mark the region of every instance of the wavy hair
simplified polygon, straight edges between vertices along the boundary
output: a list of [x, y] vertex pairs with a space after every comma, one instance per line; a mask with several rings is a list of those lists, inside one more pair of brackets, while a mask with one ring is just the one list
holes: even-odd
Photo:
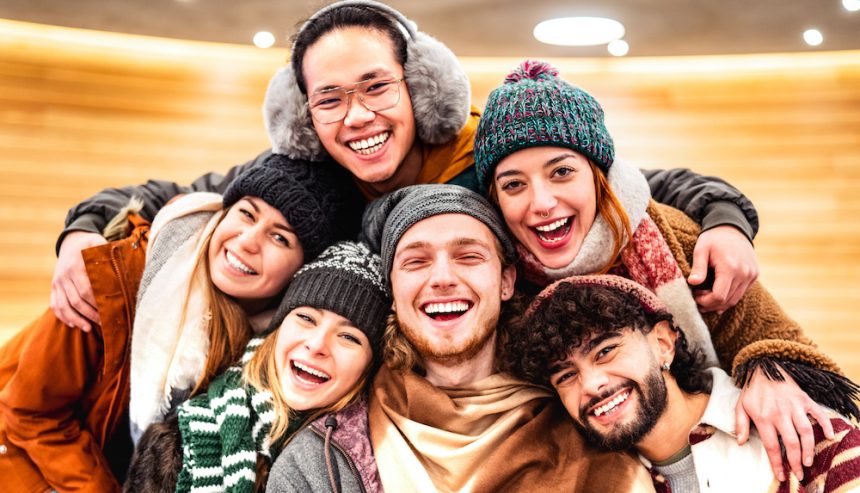
[[533, 313], [517, 317], [511, 323], [509, 340], [503, 349], [503, 369], [522, 379], [551, 388], [550, 379], [555, 365], [568, 358], [571, 353], [596, 335], [612, 330], [633, 329], [648, 335], [657, 323], [665, 320], [677, 335], [675, 343], [675, 356], [669, 370], [683, 390], [689, 393], [709, 392], [711, 379], [701, 366], [705, 355], [697, 348], [690, 348], [683, 330], [673, 324], [672, 315], [665, 311], [647, 313], [633, 295], [602, 286], [576, 286], [562, 282], [549, 299], [543, 301], [540, 308]]

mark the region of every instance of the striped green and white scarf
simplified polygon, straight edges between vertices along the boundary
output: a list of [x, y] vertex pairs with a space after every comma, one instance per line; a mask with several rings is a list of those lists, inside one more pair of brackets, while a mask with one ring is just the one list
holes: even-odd
[[206, 393], [196, 396], [178, 407], [178, 417], [183, 449], [182, 469], [177, 480], [176, 491], [197, 493], [222, 492], [252, 492], [255, 484], [257, 457], [259, 453], [271, 460], [272, 451], [268, 436], [274, 416], [272, 394], [268, 391], [261, 391], [245, 383], [242, 377], [243, 366], [249, 361], [264, 338], [259, 336], [248, 343], [240, 365], [234, 366], [212, 381]]

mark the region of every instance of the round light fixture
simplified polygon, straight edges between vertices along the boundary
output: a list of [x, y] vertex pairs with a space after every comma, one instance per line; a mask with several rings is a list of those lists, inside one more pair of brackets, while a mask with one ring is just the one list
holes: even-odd
[[811, 46], [816, 46], [820, 45], [823, 41], [823, 35], [819, 30], [815, 29], [807, 29], [803, 34], [804, 41]]
[[275, 41], [275, 37], [271, 32], [265, 31], [261, 31], [254, 34], [253, 41], [254, 45], [260, 48], [268, 48], [274, 45]]
[[860, 0], [842, 0], [842, 4], [845, 9], [852, 12], [860, 10]]
[[598, 17], [567, 17], [547, 20], [536, 25], [533, 31], [533, 35], [537, 40], [547, 44], [566, 46], [588, 46], [605, 44], [623, 37], [625, 33], [625, 28], [621, 23], [613, 19]]
[[629, 51], [629, 44], [625, 41], [620, 39], [609, 42], [607, 47], [610, 54], [617, 57], [625, 56]]

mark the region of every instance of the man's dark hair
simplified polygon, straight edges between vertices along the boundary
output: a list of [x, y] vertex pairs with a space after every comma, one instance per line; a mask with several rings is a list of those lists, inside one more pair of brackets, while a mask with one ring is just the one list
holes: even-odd
[[306, 81], [303, 74], [302, 63], [307, 49], [324, 35], [332, 31], [349, 27], [360, 27], [385, 34], [393, 43], [395, 58], [401, 66], [405, 65], [407, 58], [407, 46], [406, 35], [398, 25], [398, 21], [382, 11], [370, 5], [351, 5], [333, 9], [323, 13], [305, 25], [293, 38], [293, 49], [291, 55], [291, 64], [298, 85], [302, 93], [307, 94]]
[[684, 391], [691, 393], [710, 392], [710, 380], [702, 366], [704, 355], [698, 348], [689, 348], [684, 332], [672, 324], [672, 315], [665, 311], [647, 312], [634, 295], [604, 286], [561, 283], [547, 300], [543, 301], [538, 309], [531, 313], [514, 318], [508, 328], [508, 337], [503, 352], [503, 368], [521, 379], [551, 388], [550, 379], [554, 365], [568, 358], [571, 352], [595, 336], [611, 330], [630, 328], [648, 334], [658, 322], [667, 321], [678, 334], [675, 344], [675, 357], [671, 365], [670, 372]]

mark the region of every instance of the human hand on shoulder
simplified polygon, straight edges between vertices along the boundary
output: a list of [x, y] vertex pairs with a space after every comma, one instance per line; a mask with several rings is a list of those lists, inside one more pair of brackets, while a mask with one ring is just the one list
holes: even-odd
[[786, 458], [791, 471], [799, 480], [803, 479], [803, 466], [809, 467], [813, 464], [815, 449], [815, 440], [809, 414], [820, 424], [826, 438], [833, 438], [834, 434], [832, 426], [825, 409], [809, 397], [790, 376], [780, 369], [780, 374], [784, 377], [783, 381], [771, 380], [760, 368], [756, 368], [752, 376], [741, 392], [741, 396], [736, 407], [736, 433], [738, 445], [743, 445], [749, 439], [750, 418], [755, 426], [769, 459], [775, 477], [780, 481], [784, 481], [787, 476], [784, 470], [782, 449], [779, 441], [784, 445]]
[[[754, 248], [745, 234], [733, 226], [723, 225], [706, 230], [699, 235], [694, 249], [692, 270], [687, 280], [694, 292], [694, 296], [701, 312], [722, 312], [736, 305], [749, 287], [758, 277], [759, 269]], [[713, 285], [697, 289], [706, 279], [709, 267], [713, 267], [715, 275]]]
[[108, 241], [99, 234], [85, 231], [74, 231], [65, 236], [60, 249], [52, 280], [50, 306], [56, 317], [66, 324], [80, 329], [86, 332], [90, 331], [93, 323], [100, 324], [94, 296], [81, 253], [85, 249], [104, 244]]

